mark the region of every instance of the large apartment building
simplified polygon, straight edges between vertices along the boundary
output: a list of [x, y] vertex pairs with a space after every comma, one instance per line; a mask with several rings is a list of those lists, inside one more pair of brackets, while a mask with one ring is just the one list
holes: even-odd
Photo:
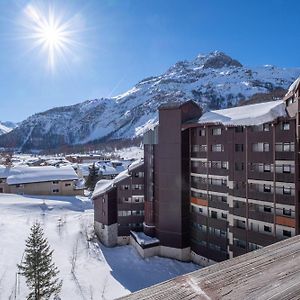
[[145, 161], [145, 233], [157, 237], [165, 255], [184, 260], [190, 259], [205, 264], [237, 256], [295, 235], [299, 233], [299, 177], [298, 173], [299, 159], [299, 94], [300, 86], [299, 79], [290, 87], [285, 99], [209, 112], [203, 114], [197, 104], [191, 101], [161, 106], [159, 110], [159, 125], [144, 135]]
[[[201, 108], [194, 102], [164, 104], [159, 109], [159, 124], [144, 134], [144, 163], [140, 170], [145, 176], [138, 181], [144, 184], [144, 189], [138, 196], [143, 196], [141, 223], [145, 234], [153, 238], [154, 249], [150, 250], [151, 240], [146, 246], [135, 239], [133, 243], [144, 256], [155, 254], [187, 261], [192, 260], [200, 264], [205, 265], [235, 257], [271, 244], [277, 241], [299, 234], [299, 175], [300, 77], [290, 88], [284, 99], [268, 102], [237, 107], [203, 113]], [[121, 200], [119, 188], [125, 184], [116, 177], [117, 181], [112, 185], [108, 183], [109, 188], [102, 188], [99, 195], [95, 194], [95, 226], [100, 236], [112, 223], [117, 229], [117, 235], [129, 242], [130, 231], [136, 231], [133, 227], [127, 226], [123, 233], [122, 224], [128, 224], [132, 215], [122, 222], [122, 214], [137, 211]], [[106, 220], [103, 215], [109, 216], [111, 211], [113, 216]], [[112, 245], [117, 241], [115, 232], [114, 243], [105, 243]]]

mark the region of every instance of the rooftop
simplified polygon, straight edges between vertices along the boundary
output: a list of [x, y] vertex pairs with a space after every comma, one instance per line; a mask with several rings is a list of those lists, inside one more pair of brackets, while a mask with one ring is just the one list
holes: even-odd
[[262, 103], [242, 106], [224, 109], [220, 110], [216, 110], [205, 113], [195, 122], [201, 124], [209, 124], [214, 123], [231, 126], [246, 126], [259, 125], [265, 123], [271, 122], [279, 117], [283, 117], [287, 115], [284, 102], [281, 99], [276, 101], [266, 102]]
[[35, 167], [21, 166], [10, 168], [0, 168], [0, 178], [7, 178], [7, 182], [9, 185], [16, 184], [34, 183], [41, 182], [55, 181], [60, 180], [60, 181], [69, 180], [77, 180], [78, 178], [77, 174], [71, 166], [56, 167], [50, 166]]
[[296, 236], [261, 249], [202, 269], [170, 280], [136, 292], [120, 299], [136, 300], [149, 299], [154, 300], [165, 299], [163, 300], [204, 299], [229, 299], [234, 300], [261, 299], [273, 299], [284, 300], [299, 299], [300, 287], [299, 272], [300, 274], [300, 236]]

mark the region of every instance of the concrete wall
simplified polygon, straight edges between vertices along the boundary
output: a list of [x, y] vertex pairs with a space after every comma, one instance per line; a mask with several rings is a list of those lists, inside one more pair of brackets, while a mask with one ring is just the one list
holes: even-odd
[[96, 221], [94, 223], [95, 232], [100, 241], [106, 246], [111, 247], [117, 245], [118, 239], [117, 233], [118, 231], [118, 226], [117, 224], [105, 225]]

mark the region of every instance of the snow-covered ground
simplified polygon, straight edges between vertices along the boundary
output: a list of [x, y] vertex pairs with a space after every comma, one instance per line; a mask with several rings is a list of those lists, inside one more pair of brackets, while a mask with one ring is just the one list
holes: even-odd
[[[182, 263], [175, 260], [156, 257], [143, 260], [138, 255], [132, 246], [127, 246], [111, 248], [107, 248], [94, 241], [87, 242], [86, 235], [92, 230], [93, 220], [93, 208], [87, 197], [49, 197], [23, 196], [7, 194], [0, 194], [0, 300], [15, 299], [26, 299], [27, 290], [24, 278], [18, 277], [16, 264], [21, 261], [26, 239], [31, 225], [38, 220], [42, 225], [51, 247], [55, 250], [54, 255], [55, 262], [60, 270], [60, 276], [63, 280], [63, 286], [61, 298], [65, 300], [72, 299], [113, 299], [154, 284], [197, 269], [200, 267], [191, 263]], [[76, 261], [74, 276], [71, 272], [72, 262]]]

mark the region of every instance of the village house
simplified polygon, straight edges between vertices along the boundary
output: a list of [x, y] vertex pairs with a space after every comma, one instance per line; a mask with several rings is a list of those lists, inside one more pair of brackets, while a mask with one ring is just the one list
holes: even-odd
[[79, 180], [79, 177], [71, 166], [66, 166], [58, 167], [48, 166], [30, 167], [26, 166], [10, 167], [0, 166], [0, 193], [13, 193], [18, 194], [41, 195], [60, 195], [64, 196], [79, 195], [83, 195], [84, 191], [84, 184], [83, 180]]

